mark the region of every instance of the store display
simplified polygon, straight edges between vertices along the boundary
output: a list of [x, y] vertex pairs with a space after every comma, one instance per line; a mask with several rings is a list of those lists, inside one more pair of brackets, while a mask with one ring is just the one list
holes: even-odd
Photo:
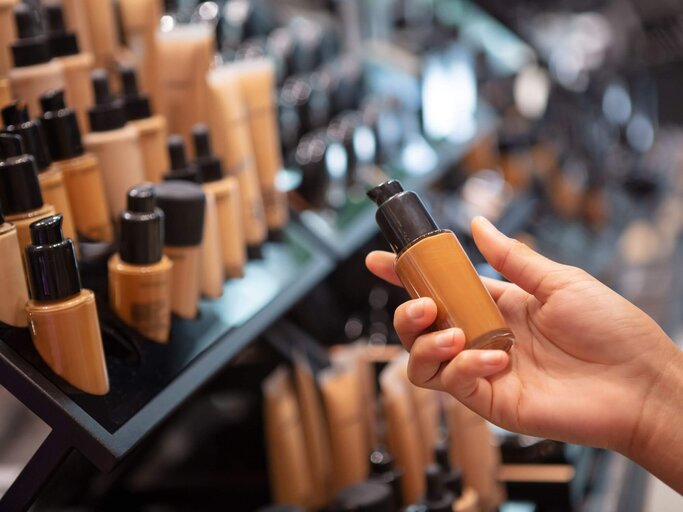
[[[12, 101], [12, 94], [9, 80], [4, 78], [0, 78], [0, 108]], [[0, 120], [0, 126], [2, 126], [2, 120]]]
[[[0, 266], [0, 280], [5, 288], [2, 300], [0, 300], [0, 322], [17, 327], [24, 327], [28, 324], [24, 308], [28, 298], [27, 281], [22, 263], [22, 254], [19, 248], [19, 243], [15, 226], [11, 222], [6, 222], [2, 211], [2, 207], [0, 203], [0, 252], [2, 256], [2, 262]], [[0, 164], [0, 172], [2, 172], [2, 164]]]

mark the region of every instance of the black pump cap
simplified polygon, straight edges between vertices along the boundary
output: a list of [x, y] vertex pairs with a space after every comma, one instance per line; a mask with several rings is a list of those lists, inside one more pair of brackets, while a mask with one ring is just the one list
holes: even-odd
[[196, 183], [200, 180], [196, 168], [188, 163], [185, 152], [185, 146], [183, 137], [176, 134], [172, 134], [167, 139], [167, 148], [170, 159], [171, 167], [168, 173], [164, 176], [164, 180], [168, 181], [173, 180], [179, 180]]
[[186, 247], [199, 245], [202, 239], [206, 198], [201, 185], [179, 181], [169, 181], [155, 185], [158, 207], [164, 212], [165, 220], [165, 245], [173, 247]]
[[373, 451], [370, 455], [370, 480], [379, 481], [390, 486], [393, 493], [394, 510], [399, 510], [402, 499], [402, 485], [401, 485], [403, 473], [401, 469], [394, 466], [394, 461], [390, 453], [385, 450], [378, 448]]
[[124, 127], [127, 121], [123, 100], [112, 97], [109, 86], [109, 77], [107, 71], [103, 69], [96, 69], [91, 72], [91, 79], [93, 88], [95, 95], [95, 104], [89, 110], [89, 118], [91, 131], [96, 132], [115, 130]]
[[84, 154], [84, 148], [82, 143], [81, 134], [75, 111], [71, 108], [67, 108], [64, 101], [64, 91], [55, 89], [48, 91], [39, 97], [43, 113], [42, 120], [43, 128], [49, 148], [49, 152], [53, 159], [58, 161], [73, 158]]
[[328, 140], [324, 133], [320, 132], [315, 132], [303, 137], [296, 150], [295, 159], [302, 172], [302, 180], [297, 190], [300, 195], [313, 206], [317, 208], [325, 207], [326, 202], [326, 194], [330, 180], [330, 176], [327, 169], [325, 159], [328, 147]]
[[331, 512], [393, 512], [393, 506], [392, 493], [389, 486], [380, 482], [368, 481], [349, 486], [338, 492], [331, 506]]
[[209, 129], [205, 124], [196, 124], [192, 130], [192, 135], [196, 158], [194, 163], [197, 169], [199, 175], [200, 181], [204, 183], [217, 181], [223, 178], [224, 174], [221, 162], [212, 152]]
[[0, 202], [3, 206], [6, 214], [10, 215], [22, 213], [41, 208], [44, 204], [37, 175], [37, 170], [33, 156], [24, 153], [21, 138], [17, 135], [4, 133], [0, 133], [0, 192]]
[[127, 116], [129, 121], [149, 118], [152, 114], [149, 97], [140, 93], [138, 88], [136, 72], [134, 68], [130, 66], [122, 66], [120, 69], [120, 74], [123, 86], [123, 100]]
[[43, 7], [44, 16], [47, 22], [47, 36], [49, 48], [52, 57], [60, 57], [79, 54], [79, 49], [77, 35], [73, 32], [68, 32], [65, 25], [62, 6], [58, 4], [50, 4]]
[[444, 440], [440, 440], [435, 444], [434, 451], [435, 459], [436, 463], [441, 469], [444, 487], [454, 495], [456, 499], [460, 497], [463, 491], [463, 483], [462, 472], [457, 468], [451, 466], [450, 461], [447, 442]]
[[426, 508], [426, 512], [452, 512], [452, 505], [455, 500], [454, 496], [444, 488], [440, 467], [435, 464], [429, 464], [425, 470], [426, 484], [426, 495], [421, 502]]
[[39, 119], [30, 120], [27, 104], [21, 101], [15, 100], [2, 109], [2, 117], [6, 127], [6, 131], [20, 135], [24, 146], [25, 152], [34, 156], [39, 173], [47, 168], [51, 165], [52, 160], [48, 151], [46, 139]]
[[19, 3], [14, 9], [14, 14], [18, 38], [11, 44], [11, 48], [15, 67], [25, 67], [48, 62], [51, 58], [47, 37], [41, 32], [40, 23], [37, 11], [32, 8], [26, 3]]
[[82, 288], [75, 253], [74, 242], [70, 239], [65, 239], [62, 232], [62, 214], [57, 214], [38, 220], [30, 225], [30, 230], [32, 243], [25, 248], [29, 285], [31, 296], [35, 301], [60, 300], [78, 294]]
[[413, 242], [428, 234], [440, 230], [418, 196], [413, 192], [404, 190], [398, 181], [390, 180], [370, 190], [367, 194], [379, 207], [376, 216], [376, 220], [383, 234], [394, 252], [398, 253]]
[[164, 215], [162, 210], [156, 206], [156, 197], [153, 185], [149, 184], [142, 184], [129, 189], [127, 199], [127, 209], [120, 214], [120, 237], [119, 252], [121, 260], [130, 264], [143, 265], [154, 264], [162, 259], [163, 253]]

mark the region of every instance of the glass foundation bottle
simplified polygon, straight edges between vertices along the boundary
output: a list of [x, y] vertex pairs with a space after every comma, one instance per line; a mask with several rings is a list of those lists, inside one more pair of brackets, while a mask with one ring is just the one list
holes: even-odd
[[61, 171], [76, 230], [83, 238], [93, 241], [111, 242], [113, 238], [112, 228], [104, 185], [98, 160], [91, 152], [85, 152], [75, 110], [66, 107], [62, 90], [52, 90], [40, 97], [43, 112], [42, 123], [51, 156], [55, 160], [54, 165]]
[[61, 229], [61, 215], [53, 215], [35, 222], [30, 226], [32, 243], [25, 249], [31, 296], [26, 308], [31, 335], [36, 349], [45, 362], [53, 371], [79, 390], [96, 395], [105, 395], [109, 389], [108, 377], [94, 293], [82, 288], [72, 240], [64, 238]]
[[379, 206], [376, 218], [383, 234], [397, 255], [395, 270], [411, 298], [431, 297], [437, 305], [436, 330], [458, 327], [464, 331], [467, 349], [496, 349], [509, 350], [514, 343], [514, 335], [505, 322], [495, 303], [484, 286], [453, 232], [439, 229], [419, 198], [414, 192], [404, 191], [399, 182], [392, 180], [371, 189], [367, 195]]
[[109, 275], [109, 291], [110, 305], [122, 321], [152, 341], [163, 343], [168, 342], [170, 331], [171, 309], [171, 277], [173, 264], [163, 253], [164, 214], [156, 205], [156, 198], [152, 184], [143, 184], [131, 189], [127, 196], [127, 207], [120, 215], [120, 233], [119, 252], [110, 258], [108, 265]]
[[16, 227], [5, 220], [0, 206], [0, 252], [2, 258], [0, 262], [0, 282], [4, 288], [0, 302], [0, 322], [17, 327], [26, 327], [27, 323], [25, 305], [28, 300], [27, 282], [22, 264], [22, 255], [20, 251]]

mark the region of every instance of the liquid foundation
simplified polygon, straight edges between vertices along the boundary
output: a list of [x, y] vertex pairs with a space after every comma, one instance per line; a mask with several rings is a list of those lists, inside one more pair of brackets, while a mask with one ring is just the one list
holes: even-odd
[[166, 120], [163, 116], [152, 114], [149, 98], [138, 91], [137, 81], [135, 70], [130, 67], [122, 67], [120, 73], [123, 86], [123, 98], [128, 120], [138, 131], [144, 162], [146, 181], [160, 182], [164, 172], [169, 168], [169, 160], [165, 145], [168, 131]]
[[237, 179], [231, 176], [224, 176], [221, 161], [213, 155], [210, 142], [208, 128], [204, 125], [196, 125], [193, 130], [193, 143], [197, 157], [193, 164], [197, 170], [205, 193], [212, 196], [215, 204], [219, 232], [221, 260], [225, 277], [232, 278], [243, 277], [246, 260], [246, 254], [242, 220], [240, 191]]
[[78, 8], [85, 10], [88, 23], [88, 30], [90, 42], [89, 52], [93, 54], [96, 67], [107, 69], [112, 73], [116, 70], [116, 55], [119, 47], [117, 34], [116, 17], [114, 7], [114, 3], [109, 0], [81, 0], [80, 6], [77, 1]]
[[172, 287], [172, 270], [173, 264], [163, 253], [164, 214], [156, 205], [156, 198], [152, 184], [143, 184], [131, 189], [127, 196], [127, 209], [121, 212], [119, 252], [110, 258], [108, 265], [109, 273], [109, 293], [110, 305], [122, 321], [150, 340], [162, 343], [168, 342], [170, 331]]
[[112, 97], [109, 90], [108, 75], [106, 71], [99, 69], [94, 71], [91, 76], [94, 90], [96, 104], [89, 110], [89, 116], [91, 132], [83, 136], [83, 142], [87, 151], [95, 155], [99, 162], [106, 193], [111, 218], [117, 218], [120, 212], [126, 207], [127, 190], [144, 181], [144, 161], [140, 145], [138, 131], [132, 126], [126, 123], [126, 115], [123, 102]]
[[203, 230], [205, 206], [205, 195], [198, 184], [178, 181], [168, 181], [155, 186], [158, 206], [164, 213], [164, 253], [173, 264], [171, 279], [172, 283], [171, 310], [181, 318], [194, 319], [197, 315], [197, 307], [200, 294], [200, 247]]
[[280, 144], [275, 104], [276, 78], [274, 64], [268, 59], [263, 58], [242, 61], [233, 65], [239, 77], [240, 89], [246, 105], [255, 160], [258, 173], [268, 229], [277, 236], [286, 224], [289, 216], [286, 194], [277, 187], [277, 176], [282, 167]]
[[0, 322], [16, 327], [26, 327], [27, 323], [25, 305], [28, 300], [28, 293], [25, 275], [22, 264], [22, 256], [20, 251], [16, 228], [10, 223], [5, 221], [1, 208], [0, 211], [0, 253], [2, 257], [0, 264], [0, 281], [3, 287], [3, 294], [0, 303]]
[[109, 218], [109, 210], [99, 163], [92, 153], [86, 153], [81, 140], [81, 135], [75, 111], [64, 104], [64, 94], [58, 89], [47, 93], [39, 98], [43, 111], [42, 122], [51, 155], [55, 160], [54, 166], [61, 172], [76, 230], [80, 236], [89, 241], [111, 242], [113, 238], [112, 227]]
[[14, 14], [18, 37], [11, 45], [14, 66], [8, 73], [13, 95], [26, 102], [31, 113], [37, 113], [39, 109], [39, 95], [50, 89], [63, 89], [65, 84], [62, 64], [52, 59], [46, 36], [41, 32], [36, 19], [30, 7], [26, 4], [20, 3], [14, 9]]
[[[13, 9], [19, 0], [0, 0], [0, 76], [6, 76], [12, 66], [12, 58], [10, 50], [10, 46], [16, 38], [16, 33]], [[3, 104], [0, 101], [0, 106]]]
[[237, 178], [242, 201], [242, 219], [249, 258], [260, 256], [262, 244], [266, 241], [267, 231], [263, 201], [260, 188], [258, 173], [255, 164], [246, 110], [244, 106], [237, 74], [227, 65], [211, 71], [208, 76], [208, 82], [212, 107], [209, 114], [211, 131], [216, 142], [217, 151], [222, 160], [228, 175]]
[[26, 308], [31, 335], [36, 349], [47, 365], [57, 374], [73, 386], [89, 394], [104, 395], [109, 391], [108, 377], [94, 293], [82, 288], [75, 255], [73, 241], [65, 239], [61, 231], [61, 215], [54, 215], [31, 224], [32, 244], [25, 249], [31, 296]]
[[368, 194], [379, 206], [376, 217], [382, 232], [397, 256], [395, 270], [411, 298], [431, 297], [437, 305], [436, 329], [441, 330], [458, 326], [464, 331], [467, 349], [496, 349], [509, 350], [514, 342], [514, 335], [505, 323], [501, 314], [452, 231], [439, 229], [416, 194], [412, 192], [405, 192], [397, 181], [391, 180], [371, 190]]

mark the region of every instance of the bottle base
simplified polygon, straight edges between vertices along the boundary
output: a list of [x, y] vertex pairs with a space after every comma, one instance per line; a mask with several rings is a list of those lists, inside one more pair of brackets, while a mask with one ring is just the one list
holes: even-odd
[[499, 329], [487, 333], [467, 343], [467, 349], [494, 350], [502, 350], [509, 352], [514, 343], [514, 335], [510, 329]]

